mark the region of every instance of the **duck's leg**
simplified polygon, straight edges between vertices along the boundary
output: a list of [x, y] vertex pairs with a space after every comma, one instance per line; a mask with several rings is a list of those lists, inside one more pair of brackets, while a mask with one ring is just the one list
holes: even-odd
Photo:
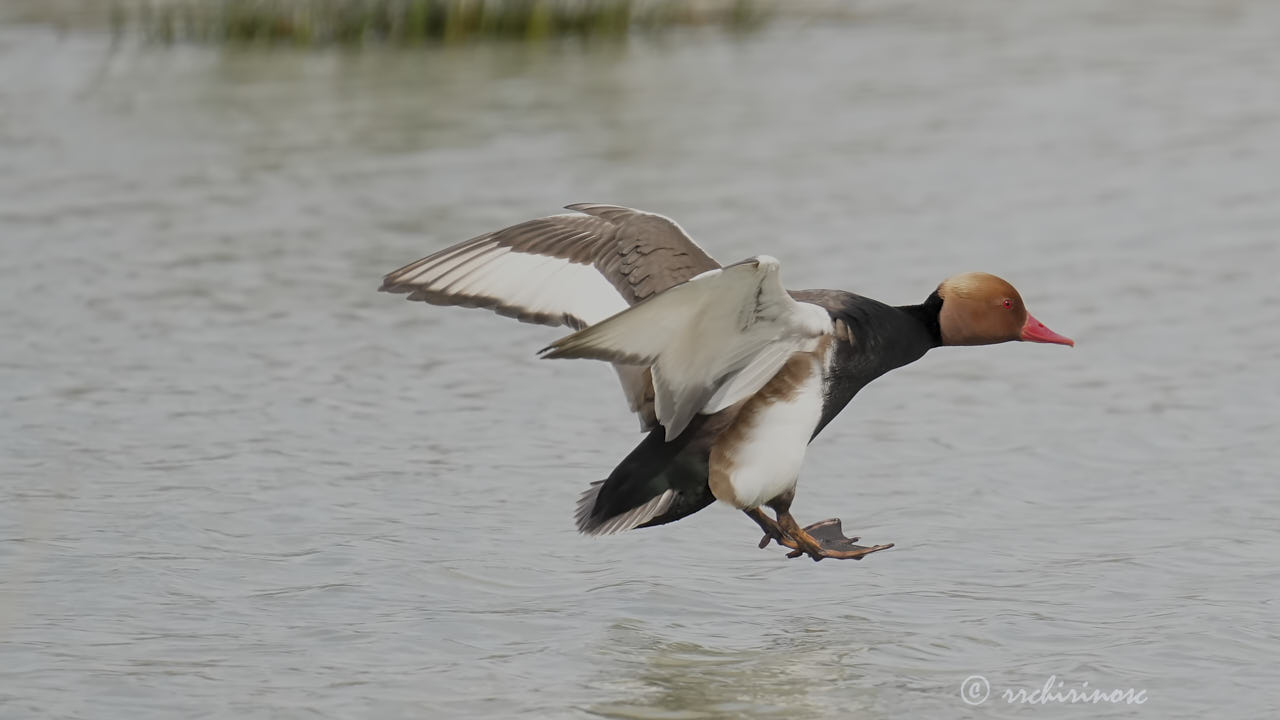
[[833, 518], [801, 528], [790, 513], [789, 508], [794, 496], [794, 490], [772, 500], [768, 504], [777, 514], [776, 528], [786, 537], [781, 539], [772, 536], [768, 527], [761, 523], [766, 532], [761, 547], [765, 546], [772, 539], [793, 550], [787, 557], [792, 558], [808, 554], [815, 562], [824, 558], [859, 559], [869, 554], [893, 547], [893, 543], [871, 546], [856, 545], [857, 537], [849, 538], [843, 535], [840, 519]]
[[744, 513], [758, 524], [765, 534], [757, 546], [762, 549], [766, 547], [770, 541], [775, 541], [782, 545], [787, 545], [787, 538], [775, 520], [767, 516], [759, 507], [745, 509]]
[[758, 548], [765, 549], [771, 541], [776, 542], [781, 546], [794, 550], [787, 557], [797, 557], [804, 552], [798, 549], [797, 543], [782, 530], [777, 521], [765, 514], [760, 507], [745, 509], [744, 513], [758, 524], [765, 534], [758, 543]]

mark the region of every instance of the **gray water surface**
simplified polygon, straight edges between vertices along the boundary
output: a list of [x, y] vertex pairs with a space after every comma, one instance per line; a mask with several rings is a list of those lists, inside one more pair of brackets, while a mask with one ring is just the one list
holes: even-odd
[[[610, 44], [491, 45], [420, 50], [311, 51], [122, 46], [95, 32], [0, 24], [0, 716], [7, 718], [505, 718], [1272, 717], [1280, 715], [1279, 331], [1280, 5], [1264, 2], [867, 3], [845, 23], [781, 21], [746, 36], [698, 29]], [[382, 274], [445, 245], [580, 201], [625, 203], [675, 216], [720, 261], [775, 254], [791, 287], [841, 287], [895, 303], [919, 302], [947, 274], [982, 269], [1011, 279], [1038, 317], [1079, 344], [943, 349], [870, 385], [810, 448], [794, 512], [806, 523], [836, 514], [866, 541], [898, 545], [862, 562], [785, 560], [741, 514], [718, 505], [672, 526], [598, 539], [575, 534], [570, 510], [586, 483], [604, 476], [640, 438], [607, 365], [535, 360], [534, 352], [561, 333], [474, 311], [430, 307], [375, 292]], [[1002, 690], [1041, 687], [1052, 675], [1070, 687], [1145, 689], [1143, 704], [1008, 704]], [[992, 697], [971, 707], [959, 692], [969, 675], [986, 676]]]

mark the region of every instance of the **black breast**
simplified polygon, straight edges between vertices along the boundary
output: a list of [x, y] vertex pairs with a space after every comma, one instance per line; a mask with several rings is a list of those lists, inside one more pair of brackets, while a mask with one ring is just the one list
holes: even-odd
[[941, 342], [935, 329], [941, 301], [934, 303], [933, 298], [918, 306], [895, 307], [849, 292], [826, 290], [809, 290], [791, 293], [796, 300], [816, 304], [827, 310], [836, 326], [835, 354], [825, 379], [825, 397], [822, 418], [814, 432], [815, 437], [850, 401], [868, 383], [889, 371], [915, 361]]

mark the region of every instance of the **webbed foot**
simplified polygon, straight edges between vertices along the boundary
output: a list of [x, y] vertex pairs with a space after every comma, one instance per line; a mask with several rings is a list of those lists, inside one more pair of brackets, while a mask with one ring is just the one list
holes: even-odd
[[[819, 543], [819, 557], [812, 557], [815, 561], [822, 558], [851, 559], [859, 560], [869, 554], [894, 547], [893, 543], [870, 546], [863, 546], [856, 544], [860, 537], [847, 537], [843, 534], [841, 519], [831, 518], [807, 526], [802, 530]], [[795, 549], [787, 556], [793, 558], [807, 553], [803, 550]]]
[[827, 558], [859, 560], [869, 554], [894, 547], [893, 543], [870, 546], [864, 546], [856, 544], [860, 537], [847, 537], [843, 534], [841, 519], [832, 518], [806, 526], [800, 530], [795, 541], [779, 541], [780, 544], [793, 549], [786, 557], [793, 558], [808, 554], [815, 562]]
[[781, 510], [777, 521], [768, 517], [757, 507], [745, 511], [761, 528], [765, 533], [758, 546], [763, 549], [771, 542], [776, 542], [781, 546], [791, 549], [786, 557], [793, 558], [808, 554], [815, 562], [825, 558], [848, 559], [860, 559], [866, 555], [893, 547], [893, 543], [871, 546], [857, 545], [858, 537], [847, 537], [843, 534], [841, 521], [837, 518], [831, 518], [800, 528], [786, 509]]

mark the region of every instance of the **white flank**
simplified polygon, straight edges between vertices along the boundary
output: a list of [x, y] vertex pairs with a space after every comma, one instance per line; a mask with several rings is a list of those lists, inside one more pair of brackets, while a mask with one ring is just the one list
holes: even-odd
[[697, 413], [713, 413], [757, 393], [778, 371], [795, 351], [813, 351], [820, 337], [833, 331], [829, 314], [822, 308], [793, 300], [780, 283], [778, 260], [765, 255], [745, 262], [707, 272], [593, 326], [555, 342], [549, 349], [549, 357], [589, 357], [652, 367], [656, 414], [670, 441], [679, 435]]
[[823, 374], [814, 357], [815, 369], [792, 401], [766, 404], [741, 420], [747, 424], [745, 436], [736, 444], [729, 479], [739, 508], [757, 507], [795, 487], [811, 436], [821, 417], [823, 402]]

